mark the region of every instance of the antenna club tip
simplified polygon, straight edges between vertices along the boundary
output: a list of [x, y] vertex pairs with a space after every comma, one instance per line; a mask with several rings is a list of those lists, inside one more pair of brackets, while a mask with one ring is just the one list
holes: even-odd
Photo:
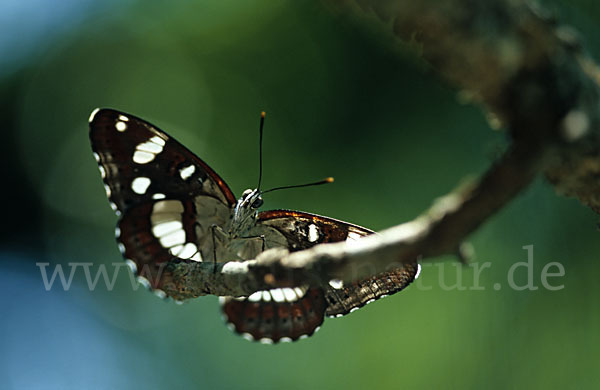
[[334, 182], [334, 178], [332, 177], [328, 177], [323, 180], [327, 183], [332, 183]]
[[265, 111], [261, 111], [261, 118], [265, 118], [266, 114], [266, 112]]

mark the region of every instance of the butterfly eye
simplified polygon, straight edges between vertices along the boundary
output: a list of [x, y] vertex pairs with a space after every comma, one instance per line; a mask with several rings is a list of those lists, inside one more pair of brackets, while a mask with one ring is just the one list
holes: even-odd
[[261, 207], [263, 204], [264, 203], [262, 198], [257, 198], [252, 204], [252, 208], [256, 208], [254, 209]]

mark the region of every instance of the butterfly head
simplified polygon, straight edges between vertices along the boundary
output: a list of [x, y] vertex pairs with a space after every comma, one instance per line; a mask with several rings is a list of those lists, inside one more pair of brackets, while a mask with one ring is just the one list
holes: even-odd
[[239, 199], [238, 203], [242, 206], [255, 210], [259, 208], [263, 205], [263, 200], [261, 196], [262, 192], [258, 189], [246, 189], [243, 193], [241, 198]]
[[246, 189], [236, 204], [233, 219], [233, 229], [241, 231], [250, 226], [257, 214], [257, 209], [263, 205], [263, 200], [261, 196], [262, 192], [258, 189]]

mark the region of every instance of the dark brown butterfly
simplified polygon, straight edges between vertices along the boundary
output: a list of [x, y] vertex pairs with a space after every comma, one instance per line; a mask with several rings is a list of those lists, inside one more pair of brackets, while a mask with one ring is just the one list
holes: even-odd
[[[132, 115], [110, 109], [97, 109], [90, 115], [90, 137], [93, 151], [98, 164], [110, 204], [120, 218], [116, 231], [119, 249], [141, 281], [160, 295], [166, 296], [165, 288], [176, 277], [167, 265], [179, 262], [216, 262], [239, 261], [255, 258], [262, 251], [276, 247], [284, 247], [291, 251], [302, 250], [323, 242], [353, 241], [374, 232], [365, 228], [329, 218], [297, 211], [283, 210], [257, 211], [263, 202], [261, 195], [268, 191], [246, 190], [238, 200], [224, 181], [210, 167], [181, 144], [154, 126]], [[325, 316], [341, 316], [353, 311], [374, 300], [402, 290], [416, 278], [419, 267], [416, 262], [345, 286], [332, 280], [328, 288], [305, 286], [258, 291], [246, 298], [221, 297], [222, 309], [231, 328], [246, 338], [267, 343], [298, 340], [314, 333], [322, 323]], [[171, 291], [170, 296], [178, 300], [189, 297]]]

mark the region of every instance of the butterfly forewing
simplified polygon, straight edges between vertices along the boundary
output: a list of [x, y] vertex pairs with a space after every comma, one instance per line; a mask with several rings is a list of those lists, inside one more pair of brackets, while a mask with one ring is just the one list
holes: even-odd
[[109, 109], [101, 109], [94, 112], [90, 118], [90, 140], [104, 181], [106, 185], [107, 195], [119, 211], [123, 212], [136, 205], [157, 199], [166, 198], [191, 197], [201, 194], [214, 197], [228, 207], [235, 204], [236, 200], [232, 192], [220, 177], [205, 163], [177, 141], [150, 124], [132, 115]]

